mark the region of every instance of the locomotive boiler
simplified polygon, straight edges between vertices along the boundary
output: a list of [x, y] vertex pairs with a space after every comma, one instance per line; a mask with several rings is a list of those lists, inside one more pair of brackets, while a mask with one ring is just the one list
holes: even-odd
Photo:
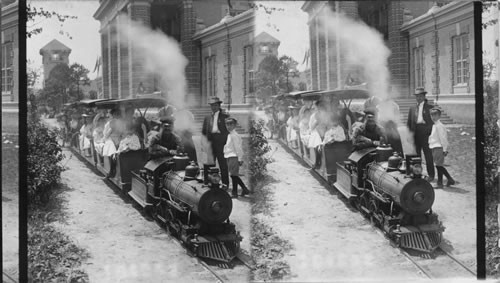
[[369, 148], [353, 152], [346, 161], [337, 164], [337, 181], [334, 185], [342, 194], [346, 196], [355, 207], [371, 220], [373, 224], [379, 226], [399, 247], [411, 249], [427, 253], [434, 251], [440, 244], [444, 228], [438, 218], [437, 214], [433, 213], [432, 208], [434, 201], [434, 190], [431, 184], [422, 178], [421, 159], [417, 156], [407, 155], [405, 161], [395, 153], [391, 157], [392, 149], [388, 146], [381, 146], [377, 148]]
[[229, 218], [232, 211], [232, 199], [226, 191], [220, 188], [220, 175], [218, 169], [209, 165], [204, 166], [202, 177], [200, 179], [200, 169], [193, 163], [187, 166], [177, 158], [173, 158], [163, 158], [149, 161], [140, 174], [133, 174], [132, 189], [129, 194], [169, 231], [171, 235], [177, 238], [196, 256], [228, 264], [232, 261], [239, 251], [242, 238]]

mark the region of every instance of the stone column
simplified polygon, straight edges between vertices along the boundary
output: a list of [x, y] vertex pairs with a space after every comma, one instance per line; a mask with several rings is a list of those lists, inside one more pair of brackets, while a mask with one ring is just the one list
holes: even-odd
[[107, 71], [108, 97], [110, 98], [114, 98], [113, 94], [112, 81], [112, 62], [111, 57], [112, 59], [111, 50], [112, 46], [111, 23], [108, 23], [106, 27], [107, 35], [107, 44], [106, 48], [107, 52]]
[[119, 91], [119, 66], [118, 64], [119, 60], [117, 36], [116, 18], [110, 22], [110, 42], [109, 40], [110, 46], [110, 72], [111, 88], [112, 98], [120, 98]]
[[[118, 69], [119, 75], [118, 77], [119, 95], [121, 98], [125, 98], [129, 97], [130, 93], [129, 78], [129, 71], [128, 40], [126, 41], [118, 32], [118, 39], [117, 37], [118, 47]], [[125, 27], [128, 23], [128, 18], [123, 17], [121, 18], [117, 18], [117, 26], [121, 29]]]
[[115, 36], [114, 44], [116, 47], [116, 59], [117, 82], [117, 93], [119, 99], [124, 98], [122, 97], [121, 86], [121, 47], [120, 34], [118, 31], [120, 23], [120, 17], [117, 16], [113, 21], [114, 22]]
[[[131, 81], [132, 86], [130, 87], [130, 91], [132, 94], [136, 94], [140, 83], [142, 82], [145, 92], [145, 93], [149, 93], [153, 92], [153, 75], [147, 73], [144, 63], [144, 59], [142, 55], [134, 46], [134, 42], [130, 40], [129, 51], [130, 62], [129, 66], [130, 72], [129, 78]], [[128, 10], [131, 20], [139, 22], [148, 27], [151, 27], [151, 2], [148, 0], [131, 0], [128, 6]]]

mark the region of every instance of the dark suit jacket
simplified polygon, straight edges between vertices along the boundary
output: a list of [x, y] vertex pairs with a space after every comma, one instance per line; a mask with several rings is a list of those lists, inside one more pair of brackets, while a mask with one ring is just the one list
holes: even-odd
[[[424, 102], [422, 114], [425, 124], [429, 129], [429, 134], [428, 132], [429, 136], [431, 133], [433, 122], [430, 115], [430, 109], [434, 106], [429, 104], [428, 103], [426, 99]], [[417, 121], [417, 116], [418, 112], [417, 105], [415, 105], [410, 108], [408, 116], [407, 125], [410, 130], [410, 131], [415, 132]]]
[[[217, 124], [219, 131], [223, 134], [227, 136], [229, 133], [226, 127], [225, 123], [225, 119], [229, 117], [229, 115], [225, 113], [221, 109], [218, 116]], [[212, 115], [207, 115], [204, 119], [202, 130], [202, 134], [207, 137], [207, 138], [210, 142], [212, 139], [211, 129], [211, 125]]]

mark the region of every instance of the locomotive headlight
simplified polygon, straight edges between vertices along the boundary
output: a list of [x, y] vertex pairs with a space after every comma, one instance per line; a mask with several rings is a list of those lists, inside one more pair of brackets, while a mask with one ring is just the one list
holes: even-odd
[[221, 180], [221, 176], [220, 175], [216, 173], [217, 174], [213, 174], [209, 175], [209, 179], [210, 183], [215, 184], [220, 184]]
[[413, 164], [411, 167], [413, 174], [417, 175], [421, 175], [423, 170], [421, 164]]

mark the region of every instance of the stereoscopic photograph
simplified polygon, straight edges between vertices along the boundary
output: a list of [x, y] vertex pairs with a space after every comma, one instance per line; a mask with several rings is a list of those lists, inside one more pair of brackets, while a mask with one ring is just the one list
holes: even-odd
[[[50, 0], [2, 1], [2, 235], [3, 282], [129, 282], [401, 282], [426, 280], [465, 281], [499, 278], [499, 194], [499, 1], [300, 1], [198, 0]], [[27, 117], [26, 149], [20, 148], [19, 117]], [[27, 271], [19, 263], [19, 245], [27, 246]], [[20, 219], [19, 203], [26, 203], [27, 219]], [[27, 113], [20, 113], [19, 101], [27, 101]], [[19, 18], [26, 19], [26, 30], [19, 30]], [[27, 180], [27, 188], [19, 188], [19, 176]], [[19, 168], [19, 158], [26, 158], [27, 168]], [[19, 36], [26, 36], [26, 48], [20, 47]], [[19, 64], [26, 64], [26, 74], [19, 74]], [[26, 78], [27, 85], [18, 85], [20, 75]], [[485, 223], [476, 222], [484, 215]]]

